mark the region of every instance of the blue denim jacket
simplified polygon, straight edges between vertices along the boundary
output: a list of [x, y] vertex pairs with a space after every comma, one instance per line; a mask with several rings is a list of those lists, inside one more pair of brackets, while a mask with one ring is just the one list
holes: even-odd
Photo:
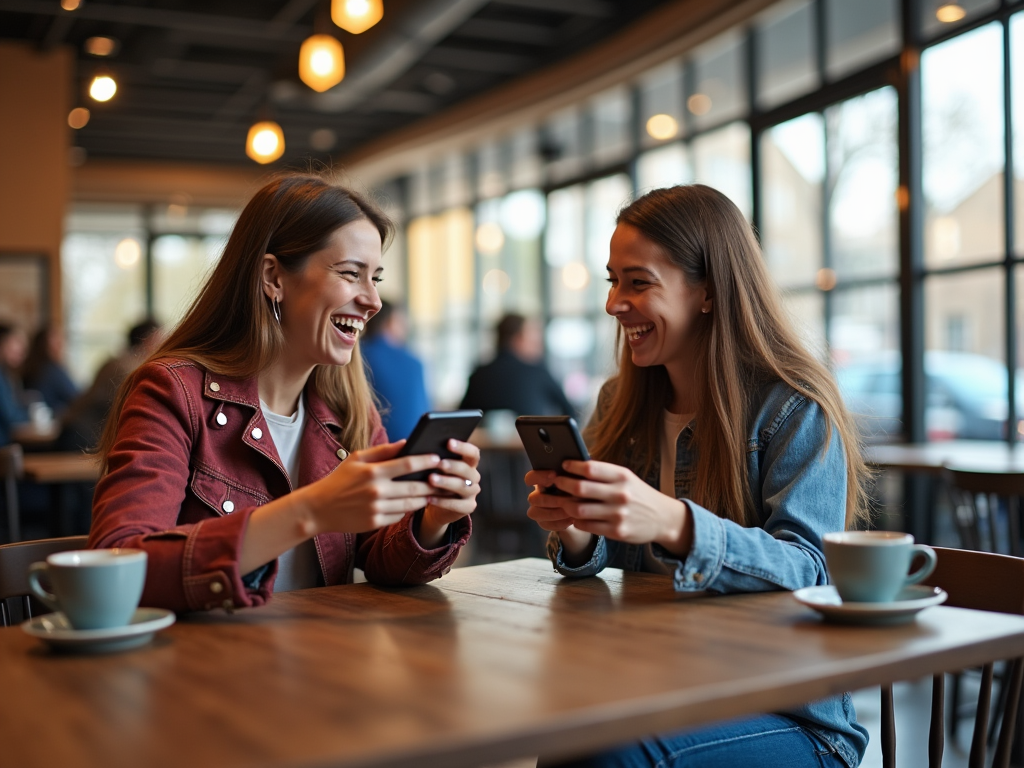
[[[692, 445], [692, 426], [684, 428], [678, 439], [675, 478], [676, 496], [689, 504], [695, 533], [690, 554], [682, 561], [656, 545], [632, 545], [600, 537], [589, 562], [574, 569], [564, 563], [558, 535], [549, 536], [548, 550], [557, 572], [570, 577], [594, 576], [606, 567], [672, 573], [676, 591], [705, 591], [720, 593], [789, 590], [829, 583], [822, 548], [822, 534], [844, 529], [847, 481], [844, 446], [834, 429], [826, 450], [826, 419], [819, 406], [780, 381], [767, 386], [747, 434], [747, 474], [760, 527], [742, 527], [686, 499], [696, 468], [696, 450]], [[852, 768], [860, 763], [868, 742], [867, 732], [857, 721], [849, 692], [841, 696], [823, 700], [783, 713], [805, 724]], [[608, 401], [610, 393], [607, 383], [599, 399], [598, 414]], [[644, 480], [658, 488], [659, 466]], [[629, 456], [621, 463], [630, 467]]]

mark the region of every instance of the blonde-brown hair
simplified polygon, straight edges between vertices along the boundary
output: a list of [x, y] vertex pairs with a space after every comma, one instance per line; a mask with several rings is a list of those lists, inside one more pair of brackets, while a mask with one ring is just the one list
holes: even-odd
[[[357, 193], [311, 174], [286, 174], [263, 186], [246, 205], [233, 229], [222, 256], [180, 323], [149, 359], [186, 358], [221, 376], [247, 378], [259, 374], [277, 359], [285, 340], [262, 285], [263, 255], [272, 253], [287, 272], [301, 272], [311, 255], [322, 248], [337, 229], [356, 220], [368, 220], [376, 227], [386, 247], [394, 226], [379, 209]], [[316, 392], [339, 417], [343, 427], [340, 441], [352, 451], [367, 447], [371, 439], [373, 398], [357, 345], [348, 366], [317, 365], [312, 376]], [[97, 449], [104, 465], [116, 438], [120, 414], [136, 380], [133, 374], [119, 388]]]
[[[714, 303], [712, 311], [699, 317], [694, 348], [698, 350], [694, 362], [697, 410], [694, 440], [698, 456], [695, 480], [690, 494], [694, 501], [746, 527], [759, 525], [746, 475], [746, 433], [759, 390], [769, 382], [781, 380], [818, 405], [825, 414], [830, 437], [834, 427], [844, 445], [847, 470], [846, 526], [851, 527], [868, 517], [866, 485], [870, 476], [862, 458], [859, 436], [830, 372], [806, 350], [791, 326], [751, 228], [737, 207], [723, 194], [707, 186], [697, 184], [653, 190], [621, 210], [616, 223], [631, 226], [662, 249], [691, 286], [705, 286]], [[649, 475], [657, 455], [662, 409], [670, 400], [670, 382], [664, 366], [636, 367], [619, 328], [617, 338], [620, 361], [610, 400], [590, 426], [587, 436], [593, 458], [619, 462], [631, 449]]]

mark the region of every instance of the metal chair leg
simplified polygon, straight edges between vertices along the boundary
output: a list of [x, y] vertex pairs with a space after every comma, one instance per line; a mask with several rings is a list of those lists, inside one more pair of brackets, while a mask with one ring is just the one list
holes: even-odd
[[944, 695], [944, 687], [945, 675], [941, 673], [933, 676], [933, 684], [928, 754], [929, 758], [929, 768], [941, 768], [942, 756], [944, 749], [944, 725], [943, 721]]
[[892, 684], [881, 686], [881, 740], [882, 762], [883, 768], [895, 768], [896, 752], [896, 742]]
[[998, 742], [993, 761], [993, 768], [1008, 768], [1010, 761], [1024, 676], [1024, 658], [1018, 658], [1013, 660], [1004, 683], [1006, 694], [1005, 704]]
[[984, 768], [987, 747], [986, 740], [990, 706], [991, 691], [993, 674], [993, 663], [988, 663], [983, 667], [981, 685], [979, 691], [977, 711], [968, 764], [970, 768]]

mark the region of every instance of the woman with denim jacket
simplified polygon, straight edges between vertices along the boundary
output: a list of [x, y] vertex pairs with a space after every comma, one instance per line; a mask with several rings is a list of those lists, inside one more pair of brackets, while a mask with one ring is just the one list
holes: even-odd
[[[478, 448], [453, 440], [448, 447], [462, 458], [442, 461], [438, 456], [397, 456], [404, 442], [388, 443], [362, 366], [357, 342], [361, 331], [378, 310], [382, 249], [392, 230], [391, 222], [370, 202], [317, 176], [290, 174], [264, 185], [242, 211], [221, 257], [179, 325], [162, 345], [120, 386], [99, 448], [105, 469], [94, 496], [91, 547], [138, 547], [149, 553], [143, 604], [181, 611], [262, 605], [276, 591], [349, 582], [358, 566], [370, 581], [393, 585], [424, 583], [445, 573], [470, 535], [469, 517], [479, 491]], [[402, 481], [401, 475], [430, 469], [429, 482]]]
[[[610, 243], [608, 313], [618, 321], [621, 352], [618, 375], [605, 384], [585, 434], [593, 461], [564, 463], [568, 477], [535, 470], [525, 476], [531, 492], [529, 515], [549, 532], [549, 554], [558, 571], [568, 577], [586, 577], [610, 567], [670, 574], [677, 591], [721, 593], [793, 589], [828, 583], [821, 536], [851, 526], [866, 515], [865, 472], [854, 427], [828, 370], [805, 349], [789, 323], [748, 222], [724, 195], [704, 185], [652, 190], [621, 211]], [[857, 766], [864, 753], [868, 734], [857, 722], [848, 693], [783, 713], [757, 716], [660, 736], [559, 766], [597, 767]], [[554, 484], [568, 495], [544, 494], [540, 489]]]

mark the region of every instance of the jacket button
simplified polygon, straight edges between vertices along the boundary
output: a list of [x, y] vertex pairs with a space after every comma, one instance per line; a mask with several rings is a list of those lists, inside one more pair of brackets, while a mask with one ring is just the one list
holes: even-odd
[[214, 581], [210, 583], [210, 591], [216, 594], [220, 594], [223, 590], [223, 585], [218, 581]]
[[345, 460], [348, 457], [349, 453], [345, 448], [339, 448], [336, 452], [337, 457], [341, 460]]
[[220, 391], [220, 387], [219, 383], [215, 382], [211, 382], [209, 386], [210, 390], [214, 392], [218, 392]]
[[252, 438], [258, 440], [262, 438], [263, 434], [262, 430], [258, 426], [251, 431]]
[[216, 415], [216, 423], [221, 426], [226, 425], [228, 420], [226, 414], [221, 412]]
[[698, 582], [698, 583], [702, 581], [704, 577], [703, 574], [699, 572], [694, 572], [692, 576], [693, 581]]
[[235, 507], [234, 503], [230, 500], [225, 500], [222, 504], [222, 508], [224, 512], [229, 513], [229, 514], [233, 512]]

